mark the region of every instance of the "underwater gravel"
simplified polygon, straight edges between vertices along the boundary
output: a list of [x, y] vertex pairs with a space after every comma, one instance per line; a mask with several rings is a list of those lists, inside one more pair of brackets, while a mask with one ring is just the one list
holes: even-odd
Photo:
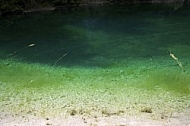
[[[190, 125], [190, 99], [189, 95], [185, 96], [180, 96], [176, 97], [176, 95], [170, 92], [162, 91], [153, 92], [139, 89], [131, 88], [124, 89], [116, 93], [111, 93], [107, 90], [98, 89], [93, 91], [85, 89], [89, 91], [73, 90], [64, 90], [64, 88], [60, 88], [57, 90], [53, 89], [48, 91], [40, 91], [24, 90], [20, 92], [17, 92], [12, 89], [10, 92], [1, 92], [0, 113], [0, 122], [2, 126], [20, 126], [39, 125], [43, 126], [47, 125], [58, 126], [79, 126], [124, 126], [140, 126], [145, 125], [176, 126], [180, 125], [182, 126], [186, 126]], [[1, 90], [3, 85], [4, 87], [6, 85], [1, 84]]]

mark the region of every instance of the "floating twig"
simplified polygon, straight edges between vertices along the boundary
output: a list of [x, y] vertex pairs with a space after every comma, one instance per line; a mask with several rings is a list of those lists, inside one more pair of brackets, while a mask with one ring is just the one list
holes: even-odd
[[31, 44], [30, 44], [22, 48], [17, 50], [12, 53], [8, 54], [7, 56], [13, 57], [16, 56], [15, 54], [22, 50], [23, 50], [27, 48], [35, 46], [35, 44], [33, 43]]
[[169, 48], [170, 55], [176, 62], [182, 70], [183, 71], [184, 71], [183, 66], [179, 59], [172, 53], [171, 54], [171, 50]]
[[69, 53], [66, 53], [64, 54], [55, 61], [54, 65], [55, 65], [64, 57]]

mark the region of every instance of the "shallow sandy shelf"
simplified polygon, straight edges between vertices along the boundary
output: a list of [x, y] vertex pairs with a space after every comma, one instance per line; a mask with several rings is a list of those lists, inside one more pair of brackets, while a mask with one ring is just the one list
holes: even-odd
[[169, 64], [162, 63], [162, 57], [161, 60], [154, 61], [145, 60], [141, 60], [129, 62], [122, 66], [103, 69], [104, 68], [81, 68], [77, 67], [73, 68], [56, 68], [48, 66], [44, 66], [39, 64], [33, 64], [21, 63], [13, 61], [6, 61], [8, 64], [3, 61], [1, 63], [1, 69], [4, 73], [1, 72], [0, 93], [0, 121], [2, 126], [13, 126], [17, 125], [22, 126], [35, 125], [72, 126], [76, 125], [85, 126], [106, 126], [130, 126], [155, 125], [178, 126], [176, 125], [187, 126], [190, 124], [190, 101], [189, 84], [190, 80], [188, 75], [189, 70], [187, 66], [186, 72], [184, 72], [177, 66], [170, 66], [170, 62], [166, 62]]
[[1, 107], [0, 109], [1, 113], [0, 117], [2, 126], [25, 125], [52, 125], [57, 126], [64, 125], [99, 125], [106, 126], [115, 125], [113, 126], [120, 125], [140, 125], [167, 125], [169, 126], [186, 125], [190, 124], [189, 117], [190, 119], [190, 111], [189, 107], [190, 103], [190, 96], [176, 96], [175, 94], [159, 90], [153, 93], [150, 91], [144, 91], [140, 89], [126, 88], [121, 92], [113, 93], [113, 94], [108, 91], [102, 91], [102, 89], [98, 89], [93, 92], [88, 89], [90, 91], [85, 91], [73, 89], [76, 91], [66, 90], [60, 88], [55, 91], [54, 90], [47, 92], [44, 91], [40, 92], [29, 91], [26, 89], [21, 92], [16, 92], [12, 91], [3, 95], [4, 99], [1, 99]]

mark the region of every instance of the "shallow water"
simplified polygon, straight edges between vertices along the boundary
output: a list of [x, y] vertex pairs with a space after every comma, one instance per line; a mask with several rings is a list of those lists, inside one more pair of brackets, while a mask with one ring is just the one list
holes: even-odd
[[[27, 123], [33, 124], [35, 120], [43, 119], [43, 125], [49, 125], [49, 121], [54, 125], [63, 125], [65, 120], [74, 121], [69, 117], [81, 119], [81, 125], [97, 125], [102, 122], [107, 123], [105, 116], [110, 122], [112, 117], [117, 117], [120, 119], [132, 117], [134, 121], [127, 121], [123, 123], [119, 119], [117, 124], [111, 123], [107, 125], [134, 125], [134, 122], [138, 122], [141, 126], [148, 118], [147, 125], [154, 124], [150, 122], [158, 121], [154, 125], [165, 125], [170, 126], [169, 123], [177, 125], [189, 125], [190, 91], [190, 34], [190, 10], [187, 8], [182, 8], [176, 12], [168, 8], [156, 8], [144, 5], [131, 7], [127, 6], [98, 6], [82, 8], [78, 8], [75, 10], [69, 10], [45, 12], [3, 17], [0, 21], [0, 122], [3, 126], [12, 125], [28, 125]], [[57, 116], [61, 122], [55, 120]], [[92, 123], [88, 120], [95, 120]]]
[[[52, 12], [30, 13], [22, 15], [2, 17], [0, 21], [0, 53], [1, 59], [13, 58], [28, 62], [41, 63], [53, 65], [68, 66], [95, 66], [102, 67], [111, 66], [116, 62], [121, 62], [122, 60], [146, 58], [150, 59], [154, 57], [165, 56], [169, 55], [169, 50], [182, 59], [188, 56], [190, 51], [190, 10], [187, 8], [181, 8], [180, 10], [174, 11], [168, 8], [162, 8], [142, 5], [142, 6], [97, 6], [81, 8], [77, 8], [72, 10], [65, 10]], [[28, 46], [31, 44], [36, 44], [33, 46]]]

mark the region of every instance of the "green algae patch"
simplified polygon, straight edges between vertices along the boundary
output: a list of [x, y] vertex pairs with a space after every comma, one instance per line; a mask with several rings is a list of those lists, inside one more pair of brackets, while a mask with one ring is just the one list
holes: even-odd
[[186, 93], [186, 94], [190, 93], [190, 82], [189, 71], [184, 72], [179, 69], [173, 68], [173, 67], [166, 69], [165, 66], [159, 65], [155, 63], [151, 66], [150, 63], [144, 64], [147, 62], [141, 60], [133, 62], [129, 62], [125, 65], [119, 67], [101, 68], [96, 67], [92, 68], [76, 67], [72, 67], [68, 68], [51, 66], [40, 64], [24, 63], [16, 61], [6, 60], [0, 62], [1, 69], [0, 76], [0, 82], [7, 83], [15, 85], [21, 89], [24, 88], [29, 88], [40, 89], [61, 87], [74, 88], [75, 86], [82, 90], [85, 88], [89, 90], [102, 89], [102, 90], [107, 89], [105, 90], [118, 89], [112, 92], [116, 92], [128, 87], [140, 88], [149, 90], [153, 90], [159, 88], [169, 91], [180, 93]]
[[167, 91], [172, 91], [178, 93], [182, 93], [189, 94], [190, 92], [190, 78], [189, 74], [182, 71], [176, 70], [162, 70], [158, 72], [151, 72], [149, 76], [144, 80], [144, 84], [145, 88], [161, 88]]

